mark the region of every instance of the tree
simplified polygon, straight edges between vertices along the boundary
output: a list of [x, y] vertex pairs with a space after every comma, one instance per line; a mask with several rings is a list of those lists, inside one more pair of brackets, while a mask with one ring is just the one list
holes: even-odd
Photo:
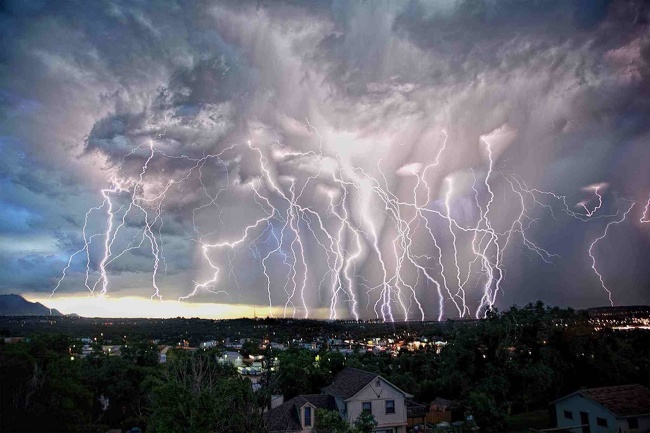
[[305, 349], [293, 349], [293, 348], [279, 354], [279, 362], [280, 368], [276, 378], [276, 385], [287, 400], [301, 394], [307, 394], [317, 392], [330, 381], [331, 375], [326, 371], [319, 367], [315, 360], [314, 354], [310, 351]]
[[354, 423], [354, 433], [372, 433], [375, 428], [378, 424], [373, 415], [369, 413], [361, 413], [357, 418]]
[[321, 409], [317, 409], [316, 412], [315, 426], [317, 430], [328, 431], [332, 433], [350, 433], [351, 427], [349, 423], [340, 416], [339, 412], [331, 410]]
[[340, 416], [339, 412], [331, 410], [317, 409], [316, 414], [316, 420], [315, 425], [316, 429], [327, 431], [333, 433], [372, 433], [378, 424], [373, 415], [368, 413], [361, 413], [357, 418], [352, 425]]
[[158, 349], [156, 345], [152, 343], [144, 341], [140, 341], [122, 346], [120, 350], [122, 358], [130, 362], [139, 366], [154, 366], [158, 364]]
[[149, 424], [149, 431], [157, 433], [208, 433], [219, 431], [236, 433], [241, 432], [261, 431], [263, 427], [258, 404], [249, 380], [240, 378], [232, 366], [219, 364], [214, 357], [202, 352], [197, 352], [193, 354], [181, 353], [168, 363], [164, 378], [152, 391], [152, 412]]
[[499, 407], [497, 403], [491, 395], [483, 391], [473, 391], [469, 393], [468, 403], [474, 412], [472, 412], [481, 431], [492, 432], [502, 432], [506, 430], [505, 411]]
[[0, 431], [43, 431], [43, 426], [47, 425], [50, 431], [80, 431], [90, 432], [96, 430], [92, 425], [92, 412], [93, 396], [83, 378], [80, 359], [70, 354], [72, 345], [68, 337], [61, 335], [44, 335], [33, 338], [30, 343], [20, 343], [3, 348], [0, 352], [0, 382], [2, 386], [0, 412]]

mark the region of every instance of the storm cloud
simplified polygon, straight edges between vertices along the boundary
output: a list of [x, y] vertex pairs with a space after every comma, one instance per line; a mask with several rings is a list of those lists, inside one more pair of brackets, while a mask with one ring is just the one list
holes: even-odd
[[[455, 317], [462, 286], [470, 314], [486, 311], [485, 286], [498, 309], [541, 299], [552, 304], [586, 307], [610, 302], [593, 268], [588, 247], [607, 231], [594, 250], [600, 271], [616, 305], [650, 302], [650, 223], [641, 222], [650, 191], [650, 5], [640, 0], [471, 0], [346, 2], [306, 1], [87, 2], [4, 1], [0, 15], [0, 291], [51, 293], [69, 264], [57, 293], [84, 294], [87, 269], [91, 286], [102, 277], [109, 196], [115, 227], [124, 223], [112, 245], [112, 257], [129, 250], [106, 266], [107, 291], [116, 295], [153, 295], [152, 274], [156, 266], [160, 296], [173, 299], [193, 293], [196, 301], [287, 307], [285, 313], [304, 317], [307, 308], [330, 310], [330, 316], [421, 318]], [[476, 226], [500, 238], [485, 250], [486, 266], [476, 254]], [[290, 206], [283, 197], [301, 197]], [[339, 250], [328, 245], [338, 235]], [[349, 224], [340, 230], [344, 210]], [[134, 196], [144, 209], [132, 208]]]

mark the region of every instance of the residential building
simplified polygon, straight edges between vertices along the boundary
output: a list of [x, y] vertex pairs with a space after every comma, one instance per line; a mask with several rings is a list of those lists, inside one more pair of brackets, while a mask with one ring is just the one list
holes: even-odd
[[102, 345], [102, 351], [109, 356], [120, 356], [121, 352], [121, 346], [117, 345]]
[[557, 423], [557, 427], [573, 433], [633, 433], [650, 432], [650, 390], [642, 385], [623, 385], [579, 390], [573, 393], [554, 401]]
[[217, 341], [213, 340], [211, 340], [209, 341], [201, 342], [199, 347], [202, 349], [208, 349], [213, 348], [217, 346]]
[[301, 395], [290, 400], [265, 414], [268, 429], [272, 432], [299, 432], [304, 433], [311, 432], [315, 423], [315, 411], [319, 408], [334, 410], [338, 411], [342, 418], [352, 423], [364, 412], [372, 414], [377, 422], [376, 433], [405, 433], [407, 426], [407, 416], [406, 399], [412, 397], [377, 374], [349, 367], [345, 367], [336, 377], [330, 385], [322, 389], [322, 394], [314, 395]]
[[159, 352], [159, 363], [166, 363], [167, 361], [167, 355], [169, 351], [171, 348], [171, 346], [164, 346]]
[[426, 414], [426, 422], [433, 424], [437, 424], [443, 422], [451, 423], [464, 420], [465, 418], [463, 405], [459, 402], [446, 399], [445, 398], [437, 397], [429, 404], [427, 413]]
[[230, 352], [225, 352], [222, 356], [218, 358], [218, 361], [222, 363], [229, 363], [235, 367], [239, 367], [243, 365], [243, 359], [242, 355], [237, 352], [232, 352], [228, 351]]
[[315, 413], [317, 409], [336, 410], [336, 404], [333, 396], [321, 394], [312, 394], [310, 395], [302, 395], [295, 397], [265, 413], [264, 418], [267, 431], [287, 433], [292, 432], [308, 433], [314, 431], [315, 421]]
[[92, 352], [92, 347], [88, 344], [84, 344], [82, 347], [82, 352], [81, 356], [84, 357], [85, 357], [91, 354]]
[[271, 348], [275, 350], [279, 350], [283, 351], [286, 350], [286, 346], [284, 344], [273, 342], [271, 342], [270, 345]]

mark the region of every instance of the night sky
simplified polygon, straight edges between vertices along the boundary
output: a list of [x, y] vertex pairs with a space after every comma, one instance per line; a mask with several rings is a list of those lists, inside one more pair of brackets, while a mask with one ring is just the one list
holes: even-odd
[[537, 301], [575, 307], [650, 304], [650, 4], [641, 0], [238, 1], [19, 1], [3, 1], [0, 10], [0, 294], [16, 293], [71, 314], [113, 316], [173, 316], [232, 317], [248, 315], [331, 318], [355, 317], [411, 320], [482, 316], [489, 309]]

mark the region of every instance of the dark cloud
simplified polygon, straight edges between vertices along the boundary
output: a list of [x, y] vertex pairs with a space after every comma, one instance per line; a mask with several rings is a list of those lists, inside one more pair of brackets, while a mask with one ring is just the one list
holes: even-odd
[[[255, 203], [254, 187], [280, 210], [274, 219], [250, 232], [253, 243], [213, 252], [221, 269], [219, 289], [228, 290], [230, 302], [264, 304], [270, 296], [281, 307], [293, 290], [290, 263], [298, 250], [290, 231], [284, 231], [285, 243], [276, 250], [290, 211], [268, 180], [262, 182], [259, 155], [246, 144], [249, 140], [265, 156], [276, 184], [289, 195], [312, 177], [299, 202], [321, 215], [328, 233], [338, 233], [326, 192], [339, 189], [330, 167], [340, 163], [347, 179], [384, 172], [386, 188], [402, 201], [412, 201], [415, 177], [398, 175], [403, 165], [442, 162], [427, 174], [431, 192], [429, 208], [445, 214], [446, 177], [455, 184], [450, 211], [466, 226], [481, 218], [474, 199], [487, 204], [491, 193], [483, 185], [472, 187], [472, 179], [486, 176], [485, 136], [501, 127], [513, 132], [513, 138], [494, 145], [495, 173], [489, 181], [497, 195], [491, 218], [500, 231], [509, 229], [520, 207], [519, 197], [508, 188], [514, 175], [529, 186], [565, 195], [569, 207], [594, 196], [583, 187], [607, 182], [601, 214], [622, 212], [629, 200], [639, 201], [628, 222], [616, 226], [598, 251], [617, 302], [646, 303], [649, 274], [639, 265], [649, 248], [648, 226], [637, 221], [650, 192], [647, 140], [650, 136], [650, 6], [642, 0], [448, 0], [436, 2], [222, 1], [136, 3], [116, 1], [103, 2], [3, 1], [0, 18], [0, 230], [1, 290], [52, 290], [70, 254], [85, 246], [80, 233], [89, 208], [85, 239], [95, 235], [88, 251], [91, 274], [96, 280], [104, 255], [108, 205], [100, 190], [112, 197], [114, 229], [124, 220], [112, 252], [141, 244], [107, 266], [115, 292], [150, 284], [156, 250], [164, 251], [165, 260], [159, 264], [161, 289], [170, 297], [183, 296], [215, 273], [202, 255], [199, 242], [234, 242], [248, 225], [265, 216], [268, 205]], [[542, 207], [531, 211], [528, 236], [559, 257], [549, 265], [516, 238], [504, 259], [507, 274], [498, 306], [542, 299], [552, 303], [586, 306], [604, 303], [586, 251], [611, 218], [584, 222], [568, 216], [554, 200], [557, 220]], [[329, 306], [332, 255], [323, 251], [326, 234], [310, 235], [316, 216], [311, 215], [298, 221], [311, 269], [296, 268], [296, 275], [309, 275], [305, 302], [312, 307]], [[368, 183], [348, 197], [351, 226], [361, 228], [370, 251], [369, 220], [377, 227], [379, 249], [390, 255], [399, 230], [382, 211]], [[356, 265], [357, 294], [367, 303], [363, 285], [375, 285], [382, 270], [376, 254], [366, 251]], [[432, 232], [440, 239], [447, 279], [455, 281], [447, 220], [431, 216]], [[409, 271], [403, 276], [422, 297], [428, 315], [438, 314], [437, 294], [433, 286]], [[85, 253], [76, 256], [62, 290], [84, 292]], [[423, 256], [438, 254], [420, 225], [414, 231], [415, 247]], [[275, 251], [270, 259], [271, 294], [260, 265], [261, 258]], [[481, 288], [474, 268], [471, 302], [478, 302]], [[466, 243], [458, 249], [462, 261], [472, 256]], [[440, 274], [440, 263], [429, 257], [426, 265]], [[372, 303], [362, 314], [371, 314], [378, 291], [371, 291]], [[355, 245], [349, 234], [343, 242], [349, 253]], [[134, 195], [143, 209], [129, 205]]]

